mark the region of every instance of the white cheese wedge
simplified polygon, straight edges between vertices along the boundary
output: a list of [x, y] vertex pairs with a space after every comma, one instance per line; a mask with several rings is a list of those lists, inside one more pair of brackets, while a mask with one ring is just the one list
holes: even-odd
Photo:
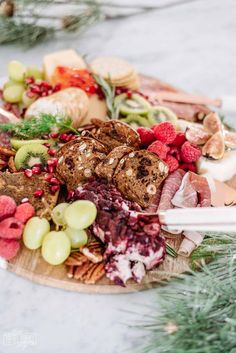
[[75, 50], [71, 49], [67, 49], [69, 50], [64, 50], [45, 55], [43, 59], [43, 68], [45, 73], [45, 77], [48, 82], [51, 83], [51, 79], [55, 69], [58, 66], [62, 66], [74, 68], [79, 69], [85, 69], [86, 65], [82, 57], [77, 54]]

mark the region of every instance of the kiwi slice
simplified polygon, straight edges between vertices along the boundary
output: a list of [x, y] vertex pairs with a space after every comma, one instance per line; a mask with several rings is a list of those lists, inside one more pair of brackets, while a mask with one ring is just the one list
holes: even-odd
[[125, 118], [120, 119], [121, 121], [126, 123], [132, 126], [133, 127], [140, 127], [138, 126], [150, 127], [151, 124], [150, 123], [146, 117], [135, 114], [130, 114]]
[[161, 106], [158, 105], [151, 108], [148, 113], [148, 119], [151, 125], [165, 121], [169, 121], [173, 123], [173, 125], [177, 126], [178, 124], [178, 119], [174, 112], [169, 109], [169, 108], [162, 106]]
[[12, 147], [16, 150], [17, 150], [23, 146], [27, 144], [44, 144], [49, 142], [49, 140], [36, 139], [34, 140], [20, 140], [12, 138], [10, 141]]
[[44, 146], [42, 144], [34, 143], [30, 143], [23, 145], [17, 152], [15, 156], [15, 165], [17, 170], [24, 168], [24, 169], [29, 168], [36, 164], [40, 164], [45, 165], [46, 162], [48, 158], [48, 149]]
[[132, 94], [132, 97], [130, 97], [125, 93], [123, 93], [115, 98], [114, 103], [115, 107], [122, 115], [137, 114], [147, 114], [151, 106], [149, 102], [139, 94], [136, 93]]

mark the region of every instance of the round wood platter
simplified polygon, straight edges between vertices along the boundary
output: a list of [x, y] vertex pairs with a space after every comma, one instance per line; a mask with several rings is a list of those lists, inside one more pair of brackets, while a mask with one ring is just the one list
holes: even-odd
[[[90, 285], [84, 284], [74, 279], [70, 279], [67, 277], [66, 268], [64, 265], [56, 266], [52, 266], [46, 263], [42, 258], [40, 250], [34, 251], [30, 251], [23, 246], [18, 256], [9, 262], [7, 268], [10, 271], [18, 275], [40, 284], [63, 289], [65, 290], [89, 293], [97, 293], [112, 294], [133, 292], [155, 287], [161, 282], [168, 279], [172, 276], [178, 275], [189, 270], [189, 260], [180, 256], [173, 258], [167, 255], [164, 263], [154, 270], [148, 272], [143, 281], [139, 284], [132, 281], [128, 282], [126, 287], [116, 286], [105, 277], [103, 277], [96, 285]], [[141, 80], [142, 91], [147, 94], [150, 92], [157, 92], [162, 90], [169, 91], [178, 92], [179, 90], [171, 86], [156, 79], [143, 76], [142, 75]], [[195, 111], [207, 111], [207, 107], [185, 104], [175, 105], [170, 107], [180, 115], [185, 113], [191, 115]], [[168, 243], [177, 250], [181, 241], [181, 236], [176, 237], [168, 240]]]

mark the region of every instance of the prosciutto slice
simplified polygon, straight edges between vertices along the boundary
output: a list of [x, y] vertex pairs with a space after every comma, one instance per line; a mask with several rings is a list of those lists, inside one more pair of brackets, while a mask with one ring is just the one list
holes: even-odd
[[179, 189], [184, 175], [186, 175], [184, 171], [180, 169], [178, 169], [168, 177], [167, 178], [164, 183], [163, 186], [162, 192], [159, 205], [158, 207], [158, 211], [163, 210], [174, 208], [174, 206], [172, 203], [172, 199], [173, 197]]
[[197, 207], [198, 202], [198, 198], [196, 190], [194, 188], [190, 182], [189, 177], [189, 173], [186, 173], [183, 178], [180, 187], [175, 194], [171, 201], [171, 202], [175, 207], [182, 208], [188, 208]]

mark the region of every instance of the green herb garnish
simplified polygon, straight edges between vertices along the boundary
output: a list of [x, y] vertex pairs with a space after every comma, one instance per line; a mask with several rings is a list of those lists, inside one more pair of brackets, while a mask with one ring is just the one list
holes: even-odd
[[43, 113], [38, 117], [34, 117], [15, 124], [12, 123], [0, 124], [0, 131], [8, 132], [12, 134], [12, 135], [21, 139], [27, 139], [25, 140], [41, 137], [50, 133], [51, 132], [60, 132], [69, 130], [76, 134], [80, 134], [77, 130], [72, 127], [72, 118], [62, 117], [59, 116]]
[[171, 256], [175, 258], [178, 256], [178, 255], [174, 248], [172, 248], [167, 242], [166, 245], [166, 253]]
[[115, 107], [114, 103], [115, 95], [115, 87], [110, 85], [109, 84], [109, 83], [100, 76], [94, 74], [93, 76], [95, 80], [100, 87], [105, 97], [108, 113], [110, 119], [117, 119], [118, 117], [118, 111]]

